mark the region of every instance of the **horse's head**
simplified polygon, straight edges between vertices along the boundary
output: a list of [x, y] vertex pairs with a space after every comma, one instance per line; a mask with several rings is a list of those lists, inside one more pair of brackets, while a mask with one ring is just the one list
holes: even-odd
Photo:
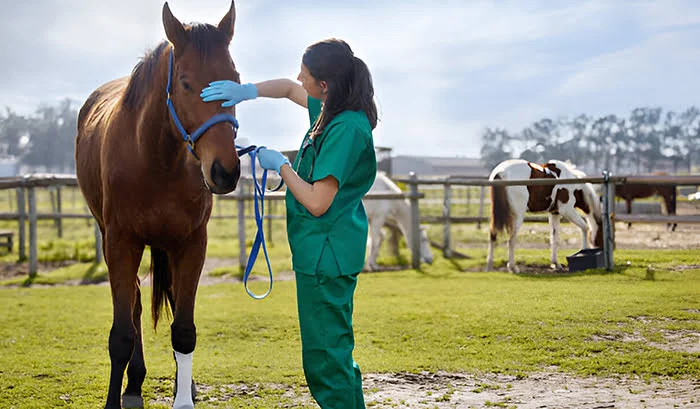
[[431, 248], [429, 239], [427, 233], [427, 228], [424, 226], [420, 226], [420, 255], [421, 261], [428, 264], [432, 264], [433, 260], [433, 256]]
[[234, 32], [235, 16], [235, 7], [233, 1], [228, 12], [216, 27], [206, 24], [183, 25], [172, 13], [166, 1], [163, 7], [163, 23], [167, 37], [174, 50], [172, 64], [169, 69], [170, 75], [170, 98], [172, 102], [171, 119], [171, 129], [182, 144], [184, 136], [177, 123], [178, 119], [187, 135], [192, 135], [209, 120], [219, 114], [218, 118], [225, 118], [205, 129], [199, 138], [189, 144], [194, 158], [198, 158], [201, 171], [205, 182], [212, 193], [223, 194], [233, 191], [236, 187], [240, 176], [240, 162], [234, 141], [237, 126], [232, 124], [235, 107], [225, 108], [219, 103], [206, 103], [201, 100], [200, 91], [213, 81], [221, 79], [229, 79], [240, 83], [239, 75], [231, 58], [228, 48]]

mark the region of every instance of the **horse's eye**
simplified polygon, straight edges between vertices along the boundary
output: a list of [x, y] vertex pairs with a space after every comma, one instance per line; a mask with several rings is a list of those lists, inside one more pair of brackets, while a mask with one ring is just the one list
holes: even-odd
[[184, 81], [182, 81], [182, 84], [185, 90], [188, 91], [192, 91], [192, 89], [188, 82]]

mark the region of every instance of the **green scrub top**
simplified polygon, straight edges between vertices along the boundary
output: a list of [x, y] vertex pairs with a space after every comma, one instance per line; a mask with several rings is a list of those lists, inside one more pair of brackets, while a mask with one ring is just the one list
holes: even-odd
[[[334, 117], [319, 137], [310, 138], [310, 132], [321, 111], [321, 100], [308, 97], [307, 101], [311, 127], [307, 132], [294, 162], [293, 167], [301, 178], [310, 183], [332, 176], [338, 180], [339, 189], [328, 211], [320, 217], [313, 216], [287, 189], [286, 198], [287, 232], [292, 255], [293, 270], [300, 274], [316, 275], [320, 270], [329, 275], [348, 275], [360, 272], [364, 265], [368, 232], [368, 221], [362, 199], [371, 187], [376, 176], [377, 166], [371, 126], [364, 111], [344, 111]], [[329, 265], [335, 259], [336, 266]]]

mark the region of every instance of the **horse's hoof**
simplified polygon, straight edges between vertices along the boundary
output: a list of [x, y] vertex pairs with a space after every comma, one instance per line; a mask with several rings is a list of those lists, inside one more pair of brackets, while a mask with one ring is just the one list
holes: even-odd
[[144, 406], [144, 402], [142, 397], [137, 395], [128, 395], [124, 394], [122, 397], [122, 407], [126, 409], [142, 409]]
[[517, 265], [511, 265], [509, 263], [507, 267], [509, 272], [516, 274], [520, 273], [520, 271]]
[[557, 263], [554, 263], [550, 264], [550, 269], [554, 270], [555, 271], [561, 271], [563, 270], [563, 266], [561, 264]]

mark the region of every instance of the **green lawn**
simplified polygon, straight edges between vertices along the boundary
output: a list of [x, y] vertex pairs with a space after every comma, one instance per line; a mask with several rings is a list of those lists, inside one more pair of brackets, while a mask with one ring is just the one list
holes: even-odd
[[[437, 251], [434, 265], [424, 265], [421, 270], [362, 274], [357, 292], [355, 318], [357, 345], [356, 358], [365, 372], [458, 371], [472, 373], [526, 374], [542, 370], [584, 375], [698, 379], [700, 375], [700, 354], [664, 349], [670, 334], [677, 338], [700, 332], [700, 273], [697, 250], [616, 250], [617, 269], [613, 272], [595, 271], [577, 274], [543, 272], [536, 274], [481, 273], [486, 254], [487, 230], [461, 224], [452, 228], [454, 245], [472, 258], [446, 261]], [[80, 262], [29, 279], [22, 277], [0, 282], [0, 408], [102, 407], [106, 394], [109, 366], [107, 341], [111, 320], [111, 303], [108, 285], [50, 286], [75, 279], [93, 283], [106, 280], [106, 266], [93, 263], [94, 247], [93, 226], [85, 220], [65, 220], [63, 238], [58, 238], [52, 221], [39, 221], [40, 260], [76, 260]], [[270, 296], [259, 302], [248, 297], [240, 282], [200, 286], [196, 309], [198, 344], [195, 354], [194, 376], [200, 388], [198, 408], [249, 407], [299, 407], [296, 397], [283, 393], [290, 388], [298, 396], [304, 389], [296, 314], [294, 282], [277, 280]], [[149, 314], [144, 315], [146, 361], [148, 373], [144, 391], [148, 408], [168, 408], [164, 399], [172, 394], [174, 371], [168, 324], [162, 321], [157, 334], [153, 333]], [[209, 258], [238, 259], [237, 220], [214, 218], [210, 224]], [[290, 256], [283, 219], [273, 221], [269, 247], [275, 273], [290, 270]], [[528, 240], [540, 243], [542, 248], [518, 250], [517, 259], [521, 265], [549, 265], [548, 236], [544, 231], [528, 234]], [[398, 260], [383, 249], [379, 262], [384, 265], [409, 264], [409, 253], [404, 244]], [[217, 201], [213, 215], [235, 215], [235, 201]], [[85, 211], [79, 199], [64, 191], [64, 211]], [[214, 276], [241, 275], [234, 260], [231, 265], [214, 271]], [[229, 393], [227, 386], [255, 384], [255, 393]], [[496, 268], [505, 265], [505, 247], [500, 245], [496, 253]], [[6, 264], [16, 263], [17, 247], [0, 258]], [[441, 242], [442, 226], [430, 226], [431, 239]], [[10, 211], [12, 199], [0, 194], [0, 208]], [[252, 243], [254, 223], [247, 221], [247, 249]], [[251, 283], [254, 293], [264, 292], [267, 281]], [[267, 208], [271, 214], [282, 215], [283, 208], [280, 202]], [[560, 261], [578, 249], [566, 245], [560, 252]], [[267, 275], [263, 259], [259, 258], [254, 273]], [[141, 275], [147, 274], [149, 259], [147, 252], [142, 263]], [[144, 308], [147, 312], [151, 296], [144, 290]], [[1, 222], [0, 228], [16, 228], [16, 222]], [[39, 202], [44, 209], [48, 200], [40, 191]], [[570, 233], [561, 239], [578, 238], [578, 233]], [[424, 210], [440, 214], [431, 204]]]
[[[357, 336], [356, 358], [365, 372], [463, 371], [470, 373], [526, 374], [534, 371], [553, 370], [583, 375], [661, 377], [697, 379], [700, 375], [700, 354], [665, 350], [649, 343], [665, 344], [665, 335], [700, 332], [700, 269], [675, 270], [672, 266], [697, 259], [693, 251], [662, 251], [654, 252], [628, 252], [621, 255], [631, 266], [612, 273], [514, 275], [505, 273], [473, 273], [457, 271], [468, 267], [472, 261], [452, 262], [442, 259], [420, 271], [362, 274], [357, 292], [355, 320]], [[108, 285], [1, 288], [0, 293], [0, 408], [70, 407], [83, 408], [102, 406], [108, 382], [109, 359], [106, 344], [112, 315]], [[196, 308], [198, 344], [195, 354], [194, 377], [204, 391], [197, 407], [278, 407], [292, 399], [274, 385], [286, 385], [301, 391], [303, 387], [293, 281], [276, 281], [271, 296], [260, 302], [248, 297], [240, 284], [201, 285]], [[168, 325], [162, 322], [156, 335], [152, 331], [150, 317], [144, 316], [146, 360], [149, 371], [144, 391], [151, 408], [166, 408], [161, 398], [171, 396], [174, 372]], [[220, 386], [239, 384], [263, 384], [256, 394], [230, 397], [221, 392]], [[144, 302], [147, 307], [150, 298], [146, 289]]]

